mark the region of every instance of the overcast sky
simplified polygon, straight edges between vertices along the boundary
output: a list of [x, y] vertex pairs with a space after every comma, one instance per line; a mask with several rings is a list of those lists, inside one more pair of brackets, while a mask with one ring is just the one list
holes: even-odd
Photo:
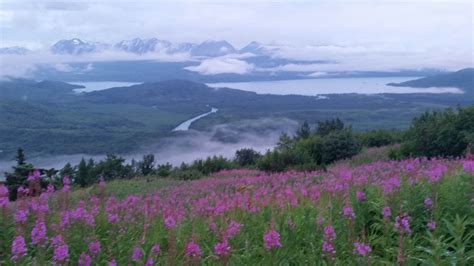
[[[59, 39], [69, 39], [75, 37], [91, 41], [112, 42], [139, 37], [155, 37], [176, 42], [186, 41], [199, 42], [209, 39], [226, 39], [238, 48], [253, 40], [265, 43], [273, 43], [300, 45], [325, 45], [348, 48], [324, 51], [337, 57], [344, 53], [361, 54], [377, 53], [393, 57], [399, 54], [412, 55], [420, 61], [443, 62], [458, 67], [473, 65], [473, 0], [400, 0], [396, 1], [374, 0], [347, 1], [333, 0], [293, 0], [289, 1], [267, 0], [151, 0], [138, 1], [110, 0], [54, 0], [0, 0], [0, 26], [1, 38], [0, 47], [18, 45], [34, 48], [46, 48]], [[303, 57], [308, 53], [307, 49], [291, 56]]]

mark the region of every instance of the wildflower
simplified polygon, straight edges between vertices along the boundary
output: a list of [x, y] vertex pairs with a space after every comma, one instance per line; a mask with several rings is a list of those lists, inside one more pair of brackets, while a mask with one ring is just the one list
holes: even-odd
[[349, 219], [355, 219], [356, 216], [353, 210], [350, 206], [347, 206], [343, 208], [343, 216]]
[[436, 222], [434, 220], [430, 220], [427, 224], [427, 226], [430, 231], [434, 231], [436, 228]]
[[406, 214], [401, 215], [403, 216], [397, 216], [396, 219], [395, 223], [395, 227], [399, 232], [401, 234], [408, 233], [406, 234], [411, 234], [410, 221], [410, 217]]
[[287, 223], [289, 228], [292, 230], [295, 228], [295, 225], [292, 219], [290, 218], [288, 218]]
[[56, 190], [55, 189], [54, 185], [50, 184], [48, 184], [47, 189], [46, 193], [47, 192], [48, 193], [52, 193]]
[[467, 160], [463, 161], [463, 167], [465, 172], [469, 173], [474, 174], [474, 161], [470, 160]]
[[56, 235], [58, 236], [54, 236], [51, 241], [52, 246], [55, 247], [61, 245], [65, 243], [63, 237], [60, 235]]
[[328, 254], [334, 254], [336, 253], [333, 245], [331, 242], [323, 241], [323, 244], [322, 249], [323, 253]]
[[324, 223], [324, 218], [322, 217], [318, 217], [316, 221], [316, 224], [319, 225], [323, 225]]
[[0, 208], [3, 208], [7, 206], [9, 201], [8, 197], [9, 193], [8, 188], [6, 187], [2, 184], [0, 184]]
[[366, 198], [365, 193], [362, 191], [357, 191], [356, 193], [356, 197], [357, 201], [364, 201]]
[[15, 213], [15, 217], [14, 217], [16, 222], [19, 223], [23, 223], [27, 221], [29, 213], [28, 209], [18, 209]]
[[84, 253], [82, 253], [79, 258], [78, 262], [78, 266], [90, 266], [91, 264], [92, 259], [91, 258], [88, 254]]
[[357, 254], [363, 257], [367, 256], [372, 250], [370, 246], [366, 244], [357, 242], [355, 242], [354, 245], [354, 254]]
[[188, 243], [186, 247], [186, 256], [193, 258], [196, 257], [201, 257], [201, 251], [199, 245], [194, 242], [195, 241], [192, 241]]
[[153, 266], [154, 265], [154, 261], [153, 257], [149, 257], [146, 261], [145, 266]]
[[382, 214], [384, 218], [386, 218], [391, 217], [392, 213], [391, 215], [391, 211], [390, 207], [386, 206], [382, 209]]
[[160, 245], [158, 244], [156, 244], [152, 246], [151, 253], [155, 255], [159, 253], [160, 253], [161, 249], [160, 250]]
[[117, 264], [115, 260], [116, 259], [112, 259], [112, 260], [108, 262], [108, 266], [117, 266]]
[[432, 206], [433, 202], [431, 198], [427, 197], [426, 199], [425, 197], [424, 204], [424, 205], [428, 207]]
[[39, 244], [47, 240], [46, 233], [46, 226], [43, 220], [38, 220], [32, 230], [31, 234], [32, 244], [35, 245]]
[[68, 176], [64, 176], [66, 177], [63, 177], [63, 187], [61, 191], [64, 192], [69, 192], [70, 190], [70, 186], [71, 182]]
[[235, 235], [240, 231], [241, 225], [241, 224], [234, 220], [231, 220], [231, 221], [228, 227], [226, 232], [225, 237], [231, 237]]
[[88, 245], [89, 252], [94, 256], [96, 256], [100, 253], [101, 249], [101, 245], [99, 241], [96, 240], [92, 242]]
[[53, 258], [54, 262], [59, 263], [60, 263], [66, 262], [69, 256], [69, 250], [68, 245], [64, 244], [63, 244], [56, 246], [54, 249], [54, 253]]
[[224, 240], [224, 241], [217, 243], [214, 247], [215, 254], [219, 256], [224, 257], [228, 256], [230, 253], [230, 247], [227, 239]]
[[105, 181], [103, 177], [101, 177], [99, 182], [99, 186], [102, 190], [103, 189], [107, 186], [106, 185]]
[[280, 242], [280, 234], [275, 230], [271, 229], [265, 233], [263, 238], [265, 247], [268, 250], [270, 250], [274, 248], [281, 248], [282, 246], [282, 244]]
[[323, 255], [328, 254], [332, 256], [334, 256], [336, 253], [334, 246], [334, 242], [336, 239], [336, 234], [333, 226], [331, 225], [329, 225], [324, 228], [323, 241], [322, 252], [323, 250]]
[[141, 250], [138, 246], [135, 246], [133, 250], [132, 257], [131, 256], [132, 261], [137, 261], [141, 260], [141, 259], [143, 256], [143, 254]]
[[176, 220], [170, 215], [168, 215], [165, 219], [164, 221], [166, 228], [170, 230], [170, 229], [174, 228], [176, 224]]
[[25, 240], [23, 236], [17, 236], [13, 241], [12, 243], [11, 250], [13, 257], [12, 255], [12, 260], [14, 261], [18, 261], [18, 260], [26, 255], [27, 251]]

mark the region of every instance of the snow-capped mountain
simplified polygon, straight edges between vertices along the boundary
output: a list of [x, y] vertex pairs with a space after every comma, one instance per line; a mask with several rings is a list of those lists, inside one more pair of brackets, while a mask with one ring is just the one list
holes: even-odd
[[273, 49], [270, 49], [264, 45], [261, 44], [255, 41], [253, 41], [247, 45], [239, 50], [240, 53], [251, 53], [257, 55], [267, 55], [271, 54]]
[[22, 55], [26, 54], [31, 51], [30, 50], [26, 48], [18, 46], [15, 46], [11, 47], [6, 47], [0, 48], [0, 54], [13, 54]]
[[231, 44], [224, 40], [220, 41], [216, 41], [210, 40], [202, 43], [193, 47], [191, 51], [191, 55], [196, 56], [202, 56], [215, 57], [233, 53], [236, 53], [237, 51]]
[[136, 38], [132, 40], [125, 40], [118, 43], [114, 45], [114, 48], [127, 52], [138, 54], [142, 54], [152, 52], [168, 52], [172, 45], [172, 43], [168, 41], [164, 40], [160, 40], [156, 38], [144, 39]]
[[51, 48], [51, 52], [58, 54], [70, 54], [77, 55], [86, 53], [97, 52], [102, 51], [110, 47], [109, 45], [101, 43], [95, 42], [88, 42], [81, 40], [77, 38], [75, 38], [68, 40], [61, 40], [55, 43]]

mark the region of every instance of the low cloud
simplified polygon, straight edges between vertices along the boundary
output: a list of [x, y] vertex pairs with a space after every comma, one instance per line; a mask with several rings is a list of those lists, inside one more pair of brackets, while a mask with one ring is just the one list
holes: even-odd
[[236, 58], [226, 57], [218, 57], [220, 58], [207, 59], [203, 60], [199, 65], [186, 67], [184, 68], [187, 70], [200, 73], [200, 74], [207, 75], [226, 74], [230, 73], [235, 74], [247, 74], [253, 71], [255, 67], [253, 64], [250, 64], [245, 61]]
[[[294, 134], [298, 126], [296, 121], [283, 118], [279, 119], [275, 119], [265, 118], [266, 119], [249, 120], [241, 121], [230, 124], [220, 124], [207, 131], [201, 131], [191, 130], [183, 132], [177, 132], [172, 136], [161, 139], [154, 145], [140, 148], [138, 151], [125, 155], [120, 155], [130, 161], [133, 159], [140, 160], [144, 154], [154, 154], [156, 159], [160, 163], [170, 163], [178, 167], [183, 162], [189, 163], [197, 159], [204, 159], [210, 156], [219, 155], [230, 159], [234, 157], [236, 150], [243, 148], [251, 148], [262, 153], [275, 146], [281, 133]], [[78, 164], [81, 158], [92, 158], [97, 161], [103, 159], [105, 155], [98, 155], [77, 154], [73, 155], [44, 156], [28, 160], [33, 163], [36, 167], [47, 168], [53, 167], [57, 169], [61, 168], [68, 162], [73, 164]], [[0, 180], [4, 171], [10, 171], [14, 161], [0, 161]]]
[[[99, 52], [76, 55], [64, 54], [54, 54], [47, 50], [39, 50], [22, 55], [14, 54], [0, 54], [0, 60], [1, 64], [0, 72], [0, 76], [27, 77], [31, 77], [33, 72], [36, 70], [38, 65], [49, 65], [57, 70], [61, 72], [67, 72], [76, 71], [85, 72], [93, 70], [93, 62], [122, 61], [155, 60], [165, 62], [178, 62], [193, 61], [190, 55], [186, 53], [166, 54], [168, 53], [149, 53], [141, 55], [121, 51], [109, 50]], [[90, 63], [83, 69], [75, 69], [70, 66], [74, 63]]]

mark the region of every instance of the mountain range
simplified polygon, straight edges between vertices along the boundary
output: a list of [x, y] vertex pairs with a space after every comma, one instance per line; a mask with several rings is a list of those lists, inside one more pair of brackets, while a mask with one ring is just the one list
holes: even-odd
[[[201, 43], [193, 43], [189, 42], [175, 43], [165, 40], [154, 38], [135, 38], [131, 40], [124, 40], [113, 44], [98, 42], [93, 42], [82, 40], [77, 38], [59, 40], [48, 49], [55, 54], [65, 54], [76, 55], [99, 52], [108, 50], [113, 51], [121, 51], [136, 54], [158, 53], [171, 54], [187, 53], [193, 56], [212, 57], [222, 56], [227, 54], [244, 53], [251, 53], [257, 55], [267, 55], [271, 53], [272, 49], [267, 48], [266, 46], [254, 41], [241, 49], [237, 49], [231, 44], [224, 40], [208, 40]], [[16, 46], [14, 47], [8, 47], [0, 48], [0, 54], [24, 54], [30, 52], [27, 48]]]

